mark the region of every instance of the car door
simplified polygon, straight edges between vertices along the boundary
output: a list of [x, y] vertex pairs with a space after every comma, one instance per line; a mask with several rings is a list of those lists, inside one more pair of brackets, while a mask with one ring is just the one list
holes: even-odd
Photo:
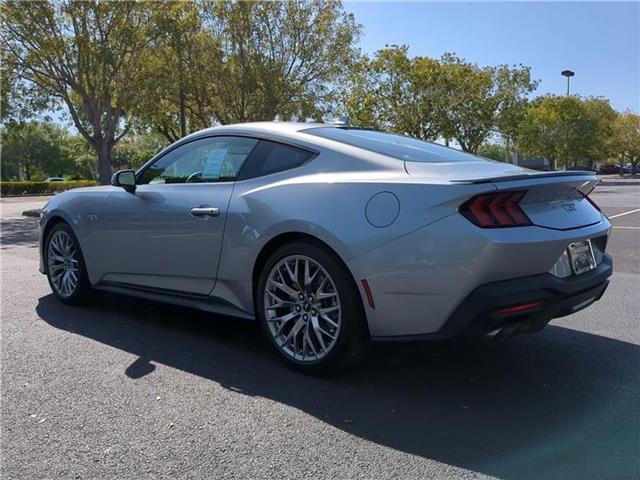
[[184, 294], [205, 295], [211, 292], [215, 284], [229, 202], [238, 173], [258, 140], [244, 137], [219, 136], [196, 139], [172, 149], [138, 172], [136, 189], [133, 194], [120, 189], [111, 194], [108, 201], [107, 217], [101, 240], [104, 257], [102, 282], [165, 290]]

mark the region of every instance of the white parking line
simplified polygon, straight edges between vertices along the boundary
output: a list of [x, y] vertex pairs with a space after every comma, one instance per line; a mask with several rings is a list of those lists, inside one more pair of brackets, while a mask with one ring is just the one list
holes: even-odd
[[609, 192], [605, 191], [599, 192], [595, 192], [590, 195], [599, 195], [612, 196], [616, 198], [620, 197], [629, 196], [636, 196], [640, 195], [640, 192], [626, 193]]
[[622, 216], [638, 212], [640, 212], [640, 208], [639, 208], [637, 209], [636, 209], [618, 214], [610, 216], [607, 218], [612, 219], [617, 218]]
[[640, 227], [632, 226], [614, 226], [611, 228], [618, 229], [631, 229], [640, 230]]

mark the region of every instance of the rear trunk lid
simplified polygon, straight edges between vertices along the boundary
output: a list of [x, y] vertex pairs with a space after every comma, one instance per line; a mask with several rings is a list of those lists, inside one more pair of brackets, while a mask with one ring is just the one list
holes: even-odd
[[602, 215], [585, 197], [597, 186], [598, 180], [593, 172], [583, 171], [540, 172], [505, 163], [480, 160], [476, 161], [443, 163], [404, 162], [408, 175], [425, 177], [425, 181], [432, 181], [436, 183], [465, 184], [490, 184], [497, 190], [522, 190], [528, 192], [519, 203], [534, 225], [551, 229], [568, 230], [595, 224], [602, 220]]

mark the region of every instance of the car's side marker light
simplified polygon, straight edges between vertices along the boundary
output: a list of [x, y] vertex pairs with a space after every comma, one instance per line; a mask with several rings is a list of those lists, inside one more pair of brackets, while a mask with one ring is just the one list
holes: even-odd
[[375, 309], [375, 304], [373, 296], [367, 280], [366, 279], [362, 279], [361, 283], [362, 281], [363, 288], [365, 292], [369, 306], [373, 309]]

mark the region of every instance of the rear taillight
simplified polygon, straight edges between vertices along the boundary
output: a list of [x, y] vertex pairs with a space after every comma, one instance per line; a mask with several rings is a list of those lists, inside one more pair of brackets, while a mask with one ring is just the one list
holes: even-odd
[[459, 209], [460, 213], [476, 225], [483, 228], [502, 228], [533, 225], [531, 221], [522, 209], [519, 202], [523, 199], [527, 192], [525, 189], [524, 191], [505, 191], [478, 195], [465, 202]]
[[582, 192], [580, 192], [587, 201], [595, 208], [599, 211], [601, 211], [601, 208], [596, 204], [594, 200], [593, 200], [586, 194]]

